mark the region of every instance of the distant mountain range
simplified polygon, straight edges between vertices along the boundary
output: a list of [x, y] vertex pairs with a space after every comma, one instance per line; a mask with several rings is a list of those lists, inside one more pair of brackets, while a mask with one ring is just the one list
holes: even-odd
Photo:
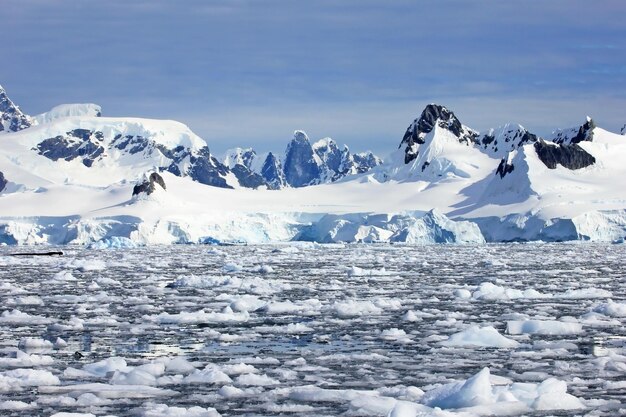
[[257, 153], [253, 148], [233, 148], [219, 158], [210, 152], [208, 143], [178, 121], [103, 117], [101, 108], [94, 104], [63, 104], [42, 115], [30, 116], [22, 112], [0, 86], [0, 243], [87, 243], [111, 237], [125, 237], [136, 243], [159, 243], [240, 240], [249, 242], [298, 239], [321, 241], [468, 242], [522, 240], [592, 240], [615, 241], [626, 238], [626, 192], [621, 180], [626, 176], [626, 137], [600, 128], [589, 117], [578, 126], [557, 130], [543, 139], [517, 124], [507, 124], [481, 133], [465, 125], [446, 107], [430, 103], [408, 127], [388, 160], [383, 161], [371, 152], [355, 153], [328, 137], [311, 143], [305, 132], [297, 129], [283, 152]]

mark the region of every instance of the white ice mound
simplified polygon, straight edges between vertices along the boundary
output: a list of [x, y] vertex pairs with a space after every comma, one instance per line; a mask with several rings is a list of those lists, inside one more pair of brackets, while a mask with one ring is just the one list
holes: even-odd
[[81, 103], [77, 104], [63, 104], [53, 107], [50, 111], [34, 116], [33, 118], [36, 124], [45, 124], [61, 118], [82, 116], [93, 117], [100, 117], [102, 112], [101, 108], [99, 105], [91, 103]]
[[[489, 368], [483, 368], [480, 372], [464, 381], [447, 384], [425, 393], [420, 402], [429, 407], [438, 407], [444, 409], [457, 409], [472, 408], [472, 412], [481, 415], [488, 415], [499, 414], [497, 410], [507, 410], [506, 415], [521, 414], [533, 410], [567, 410], [584, 409], [585, 407], [579, 399], [572, 395], [567, 393], [567, 386], [565, 382], [553, 378], [549, 378], [539, 384], [529, 383], [516, 383], [494, 386]], [[402, 415], [400, 414], [393, 414], [393, 409], [389, 415]]]
[[481, 405], [488, 405], [496, 402], [496, 398], [494, 394], [490, 380], [490, 373], [489, 368], [484, 368], [479, 372], [465, 381], [448, 384], [431, 391], [426, 392], [422, 400], [424, 404], [430, 407], [438, 407], [444, 409], [454, 409], [471, 407]]
[[319, 220], [303, 230], [295, 239], [323, 243], [354, 242], [388, 242], [420, 244], [445, 243], [484, 243], [485, 241], [477, 225], [468, 221], [453, 221], [437, 210], [432, 210], [425, 213], [411, 212], [400, 214], [368, 214], [362, 213], [338, 215], [327, 214]]
[[442, 342], [443, 345], [460, 347], [469, 346], [487, 347], [508, 348], [513, 348], [518, 347], [519, 343], [503, 336], [492, 326], [480, 327], [476, 326], [472, 326], [462, 331], [454, 334], [453, 334], [446, 340]]

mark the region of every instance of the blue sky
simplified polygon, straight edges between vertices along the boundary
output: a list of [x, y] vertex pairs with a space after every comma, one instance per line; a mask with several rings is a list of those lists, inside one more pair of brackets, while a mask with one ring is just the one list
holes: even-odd
[[215, 153], [234, 146], [251, 146], [261, 150], [283, 150], [294, 129], [304, 129], [312, 139], [330, 136], [358, 151], [368, 149], [384, 154], [396, 148], [407, 126], [430, 101], [443, 104], [454, 111], [464, 124], [479, 130], [514, 121], [541, 135], [558, 128], [582, 123], [587, 113], [608, 130], [618, 130], [626, 121], [626, 2], [622, 0], [437, 1], [395, 0], [386, 1], [186, 0], [19, 0], [1, 4], [3, 20], [1, 83], [24, 111], [35, 115], [59, 103], [94, 102], [103, 106], [104, 115], [164, 118], [183, 121], [207, 141]]

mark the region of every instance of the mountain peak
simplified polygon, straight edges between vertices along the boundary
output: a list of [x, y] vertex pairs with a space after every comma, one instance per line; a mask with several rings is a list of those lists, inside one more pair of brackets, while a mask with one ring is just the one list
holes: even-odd
[[5, 89], [0, 84], [0, 131], [6, 131], [15, 132], [30, 127], [32, 123], [29, 117], [22, 112], [13, 102], [8, 96]]
[[574, 144], [585, 141], [593, 141], [593, 130], [595, 129], [596, 125], [591, 117], [587, 116], [585, 122], [580, 126], [567, 129], [559, 129], [553, 132], [550, 139], [557, 144], [566, 144], [564, 145]]
[[417, 158], [419, 144], [424, 144], [426, 135], [432, 131], [437, 126], [449, 131], [462, 143], [469, 144], [475, 139], [477, 133], [467, 127], [463, 126], [455, 114], [444, 106], [433, 103], [429, 103], [423, 110], [419, 118], [415, 119], [407, 129], [400, 144], [400, 148], [406, 145], [405, 152], [405, 165]]
[[294, 136], [293, 141], [300, 142], [300, 143], [309, 142], [309, 139], [306, 133], [307, 132], [305, 132], [301, 130], [295, 130], [294, 132]]

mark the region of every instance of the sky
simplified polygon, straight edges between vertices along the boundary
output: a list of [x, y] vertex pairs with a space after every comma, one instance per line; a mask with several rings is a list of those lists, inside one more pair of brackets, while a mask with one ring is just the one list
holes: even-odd
[[214, 154], [236, 146], [252, 147], [260, 151], [282, 151], [296, 129], [305, 130], [313, 140], [329, 136], [354, 151], [372, 150], [383, 155], [396, 149], [409, 123], [432, 101], [453, 110], [462, 123], [480, 131], [510, 122], [520, 123], [534, 133], [546, 135], [556, 128], [580, 125], [588, 114], [607, 130], [618, 131], [626, 120], [626, 0], [529, 0], [525, 1], [409, 0], [315, 0], [22, 0], [0, 2], [3, 29], [0, 68], [0, 83], [27, 114], [39, 114], [60, 103], [100, 103], [104, 115], [174, 119], [182, 122], [207, 141]]

